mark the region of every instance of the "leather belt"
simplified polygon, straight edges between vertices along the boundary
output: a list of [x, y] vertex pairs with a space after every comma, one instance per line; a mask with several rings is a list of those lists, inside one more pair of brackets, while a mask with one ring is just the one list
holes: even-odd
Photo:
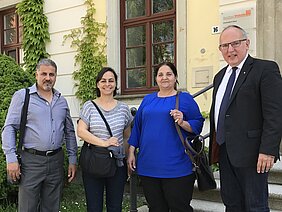
[[59, 148], [55, 150], [40, 151], [35, 149], [29, 148], [24, 148], [24, 152], [25, 151], [31, 154], [43, 156], [52, 156], [56, 154], [62, 150], [62, 147]]

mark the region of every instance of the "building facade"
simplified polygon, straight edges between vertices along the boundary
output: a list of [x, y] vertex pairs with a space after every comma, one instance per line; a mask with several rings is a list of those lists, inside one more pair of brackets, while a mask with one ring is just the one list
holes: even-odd
[[[132, 106], [138, 106], [144, 95], [156, 90], [153, 72], [155, 65], [164, 60], [169, 60], [176, 64], [179, 74], [179, 89], [194, 93], [211, 84], [214, 76], [225, 64], [220, 55], [218, 48], [218, 40], [221, 29], [230, 24], [237, 24], [246, 29], [251, 41], [250, 55], [275, 60], [282, 66], [282, 53], [279, 48], [282, 44], [281, 36], [282, 27], [279, 23], [282, 19], [282, 2], [278, 0], [267, 1], [261, 0], [129, 0], [93, 0], [96, 10], [95, 19], [99, 22], [107, 24], [106, 49], [107, 65], [112, 67], [117, 71], [119, 88], [117, 97]], [[76, 50], [72, 48], [69, 41], [64, 42], [64, 36], [70, 33], [70, 30], [81, 27], [81, 18], [85, 16], [87, 7], [84, 0], [44, 0], [44, 13], [48, 19], [51, 42], [47, 43], [47, 51], [58, 66], [58, 75], [56, 87], [66, 98], [70, 106], [73, 119], [77, 119], [81, 104], [74, 95], [75, 89], [72, 74], [77, 68], [74, 64], [74, 58], [76, 54]], [[0, 32], [1, 52], [9, 55], [14, 58], [19, 64], [23, 63], [23, 52], [21, 46], [21, 38], [22, 26], [15, 10], [16, 5], [21, 0], [0, 0]], [[211, 99], [211, 90], [196, 99], [202, 111], [209, 111]]]

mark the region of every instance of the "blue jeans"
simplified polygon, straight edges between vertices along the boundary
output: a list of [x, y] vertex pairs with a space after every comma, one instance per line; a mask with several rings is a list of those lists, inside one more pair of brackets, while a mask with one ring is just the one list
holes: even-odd
[[127, 166], [122, 167], [118, 167], [116, 172], [113, 177], [103, 178], [97, 178], [92, 175], [88, 173], [82, 172], [82, 177], [86, 196], [87, 210], [89, 212], [103, 212], [103, 207], [104, 187], [106, 192], [106, 204], [107, 212], [122, 212], [122, 204], [124, 189], [127, 177]]

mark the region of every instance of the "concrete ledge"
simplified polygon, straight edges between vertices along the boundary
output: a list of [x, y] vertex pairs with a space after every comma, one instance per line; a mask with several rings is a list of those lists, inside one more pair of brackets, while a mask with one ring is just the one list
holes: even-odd
[[282, 185], [282, 163], [281, 158], [279, 162], [278, 160], [274, 165], [272, 169], [270, 170], [269, 175], [268, 181], [269, 183], [278, 184]]

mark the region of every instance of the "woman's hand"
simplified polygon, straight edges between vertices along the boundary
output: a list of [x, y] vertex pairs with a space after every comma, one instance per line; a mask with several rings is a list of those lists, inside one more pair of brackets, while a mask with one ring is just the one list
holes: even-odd
[[136, 168], [136, 164], [135, 153], [134, 155], [135, 151], [135, 147], [131, 146], [130, 145], [128, 152], [127, 164], [128, 166], [128, 175], [130, 176], [133, 170], [134, 172]]
[[105, 143], [105, 147], [114, 146], [119, 146], [120, 145], [117, 138], [115, 137], [111, 137], [105, 142], [103, 143]]
[[171, 109], [170, 114], [173, 118], [176, 123], [177, 123], [180, 127], [183, 122], [183, 113], [180, 111], [176, 109], [173, 110], [172, 111]]
[[186, 131], [191, 132], [189, 133], [193, 133], [193, 130], [188, 122], [189, 121], [184, 121], [183, 118], [183, 113], [180, 111], [176, 109], [170, 111], [170, 115], [172, 116], [174, 120], [180, 127]]

